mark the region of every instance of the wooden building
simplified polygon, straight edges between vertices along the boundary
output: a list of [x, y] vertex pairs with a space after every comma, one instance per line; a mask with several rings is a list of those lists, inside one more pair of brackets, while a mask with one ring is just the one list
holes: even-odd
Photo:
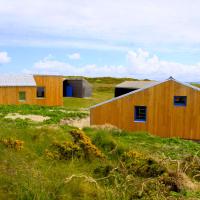
[[171, 78], [167, 80], [133, 91], [129, 93], [112, 99], [94, 106], [90, 108], [91, 125], [96, 125], [111, 124], [125, 130], [132, 131], [145, 131], [163, 137], [176, 137], [195, 140], [200, 140], [200, 89], [189, 84], [182, 83]]
[[63, 104], [63, 77], [61, 76], [45, 75], [0, 75], [0, 104], [15, 105], [24, 104], [42, 105], [51, 106], [62, 106]]

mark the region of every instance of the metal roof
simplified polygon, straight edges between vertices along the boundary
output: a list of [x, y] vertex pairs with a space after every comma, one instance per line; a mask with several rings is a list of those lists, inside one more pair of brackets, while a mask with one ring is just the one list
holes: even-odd
[[33, 75], [19, 75], [7, 74], [3, 74], [5, 75], [0, 75], [0, 87], [4, 87], [17, 86], [36, 86], [36, 83]]
[[161, 82], [155, 82], [154, 84], [146, 86], [146, 87], [136, 90], [133, 91], [120, 96], [116, 97], [100, 103], [90, 107], [90, 109], [97, 107], [110, 102], [120, 99], [133, 94], [147, 89], [163, 83], [165, 82], [172, 81], [173, 81], [180, 84], [185, 86], [191, 88], [200, 92], [200, 88], [187, 83], [184, 83], [176, 80], [172, 77], [169, 78]]
[[135, 88], [139, 89], [152, 85], [159, 82], [156, 81], [125, 81], [115, 86], [117, 88]]

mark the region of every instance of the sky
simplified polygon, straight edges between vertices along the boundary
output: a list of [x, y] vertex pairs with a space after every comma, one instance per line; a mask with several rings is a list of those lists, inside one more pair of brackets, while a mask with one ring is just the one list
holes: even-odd
[[163, 80], [171, 76], [181, 81], [200, 81], [200, 0], [194, 0], [114, 0], [24, 0], [0, 0], [0, 73], [56, 74], [65, 75], [77, 75], [95, 77], [101, 76], [128, 77], [143, 79]]

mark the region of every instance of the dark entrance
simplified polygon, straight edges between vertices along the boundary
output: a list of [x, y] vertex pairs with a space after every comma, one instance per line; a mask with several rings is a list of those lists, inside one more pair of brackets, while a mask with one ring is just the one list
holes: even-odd
[[75, 97], [79, 98], [90, 97], [92, 92], [92, 89], [90, 84], [84, 79], [69, 79], [71, 78], [64, 80], [63, 83], [63, 97]]
[[73, 89], [72, 85], [69, 84], [68, 80], [64, 80], [63, 83], [63, 97], [72, 97], [73, 95]]

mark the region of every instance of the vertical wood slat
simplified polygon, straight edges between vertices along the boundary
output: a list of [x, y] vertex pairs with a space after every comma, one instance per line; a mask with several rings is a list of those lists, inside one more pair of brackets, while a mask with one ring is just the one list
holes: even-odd
[[62, 76], [48, 76], [36, 75], [34, 76], [36, 83], [36, 85], [39, 86], [45, 87], [45, 91], [46, 93], [45, 98], [41, 99], [42, 98], [37, 98], [36, 103], [39, 105], [56, 106], [62, 106], [63, 104], [63, 81]]

